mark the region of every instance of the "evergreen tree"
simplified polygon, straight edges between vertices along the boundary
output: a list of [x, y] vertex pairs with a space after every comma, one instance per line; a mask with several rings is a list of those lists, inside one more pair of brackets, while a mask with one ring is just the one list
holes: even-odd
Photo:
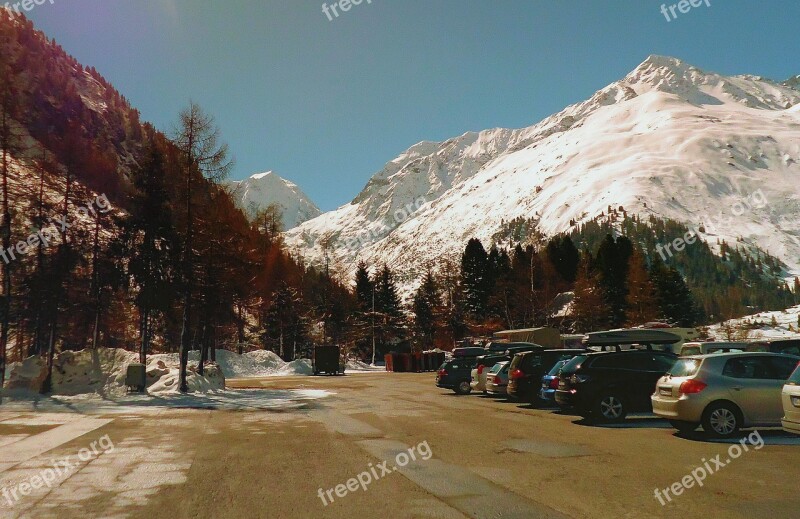
[[481, 320], [487, 316], [487, 306], [490, 289], [491, 276], [489, 268], [489, 257], [480, 240], [473, 238], [468, 243], [462, 256], [461, 265], [461, 284], [463, 288], [465, 308], [469, 316], [476, 320]]
[[419, 338], [422, 349], [432, 349], [436, 333], [439, 326], [439, 317], [442, 305], [440, 292], [432, 272], [428, 270], [422, 283], [415, 294], [413, 300], [414, 326], [416, 332]]
[[632, 241], [622, 235], [615, 240], [609, 233], [599, 247], [596, 258], [596, 265], [599, 272], [605, 300], [611, 312], [609, 324], [614, 327], [622, 326], [626, 321], [626, 280], [629, 261], [633, 251]]
[[355, 287], [358, 306], [361, 312], [372, 312], [374, 291], [373, 293], [374, 286], [370, 278], [369, 272], [366, 263], [363, 261], [359, 261], [355, 277]]
[[550, 240], [547, 245], [546, 252], [548, 259], [563, 280], [569, 283], [574, 283], [577, 275], [578, 264], [580, 260], [580, 254], [569, 235], [560, 235]]
[[678, 326], [685, 327], [690, 327], [696, 324], [699, 318], [698, 313], [694, 299], [685, 281], [679, 272], [674, 267], [667, 267], [656, 257], [651, 268], [651, 278], [655, 286], [659, 310], [661, 317]]

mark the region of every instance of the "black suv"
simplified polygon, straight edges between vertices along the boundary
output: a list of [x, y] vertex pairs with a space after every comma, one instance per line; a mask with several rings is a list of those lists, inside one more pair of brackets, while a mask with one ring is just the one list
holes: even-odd
[[442, 364], [437, 373], [436, 381], [436, 385], [441, 388], [451, 389], [458, 394], [469, 394], [471, 391], [470, 383], [471, 379], [471, 372], [477, 361], [476, 357], [463, 357], [459, 358], [455, 358]]
[[589, 350], [583, 349], [551, 349], [547, 350], [537, 350], [516, 354], [511, 361], [509, 368], [509, 382], [507, 390], [507, 396], [509, 400], [530, 402], [534, 405], [539, 405], [539, 393], [542, 377], [547, 374], [554, 365], [560, 361], [570, 359]]
[[676, 355], [668, 352], [637, 350], [627, 350], [583, 354], [575, 357], [562, 368], [555, 398], [560, 407], [572, 407], [581, 415], [593, 421], [618, 421], [623, 419], [629, 411], [652, 411], [650, 398], [658, 380], [670, 370], [677, 359]]

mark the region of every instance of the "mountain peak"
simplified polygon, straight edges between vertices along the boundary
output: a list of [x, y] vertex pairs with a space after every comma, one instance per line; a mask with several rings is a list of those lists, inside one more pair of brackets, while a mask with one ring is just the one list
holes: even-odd
[[260, 210], [264, 209], [271, 205], [277, 205], [281, 210], [284, 226], [287, 230], [295, 227], [308, 220], [320, 215], [321, 211], [296, 184], [283, 178], [273, 171], [268, 171], [255, 174], [244, 180], [231, 182], [232, 190], [232, 195], [241, 208], [251, 216]]

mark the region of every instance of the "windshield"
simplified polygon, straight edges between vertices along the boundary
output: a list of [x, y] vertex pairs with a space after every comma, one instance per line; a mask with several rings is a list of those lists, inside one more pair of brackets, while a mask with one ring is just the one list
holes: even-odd
[[678, 359], [669, 372], [669, 374], [675, 377], [686, 377], [693, 376], [698, 371], [701, 361], [697, 359]]

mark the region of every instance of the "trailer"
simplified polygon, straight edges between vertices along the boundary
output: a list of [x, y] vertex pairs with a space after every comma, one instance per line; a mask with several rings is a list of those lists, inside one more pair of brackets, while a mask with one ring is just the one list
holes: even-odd
[[335, 375], [344, 374], [344, 369], [340, 362], [341, 352], [339, 346], [331, 345], [315, 346], [313, 351], [312, 362], [313, 374], [318, 375], [324, 373], [331, 375]]

